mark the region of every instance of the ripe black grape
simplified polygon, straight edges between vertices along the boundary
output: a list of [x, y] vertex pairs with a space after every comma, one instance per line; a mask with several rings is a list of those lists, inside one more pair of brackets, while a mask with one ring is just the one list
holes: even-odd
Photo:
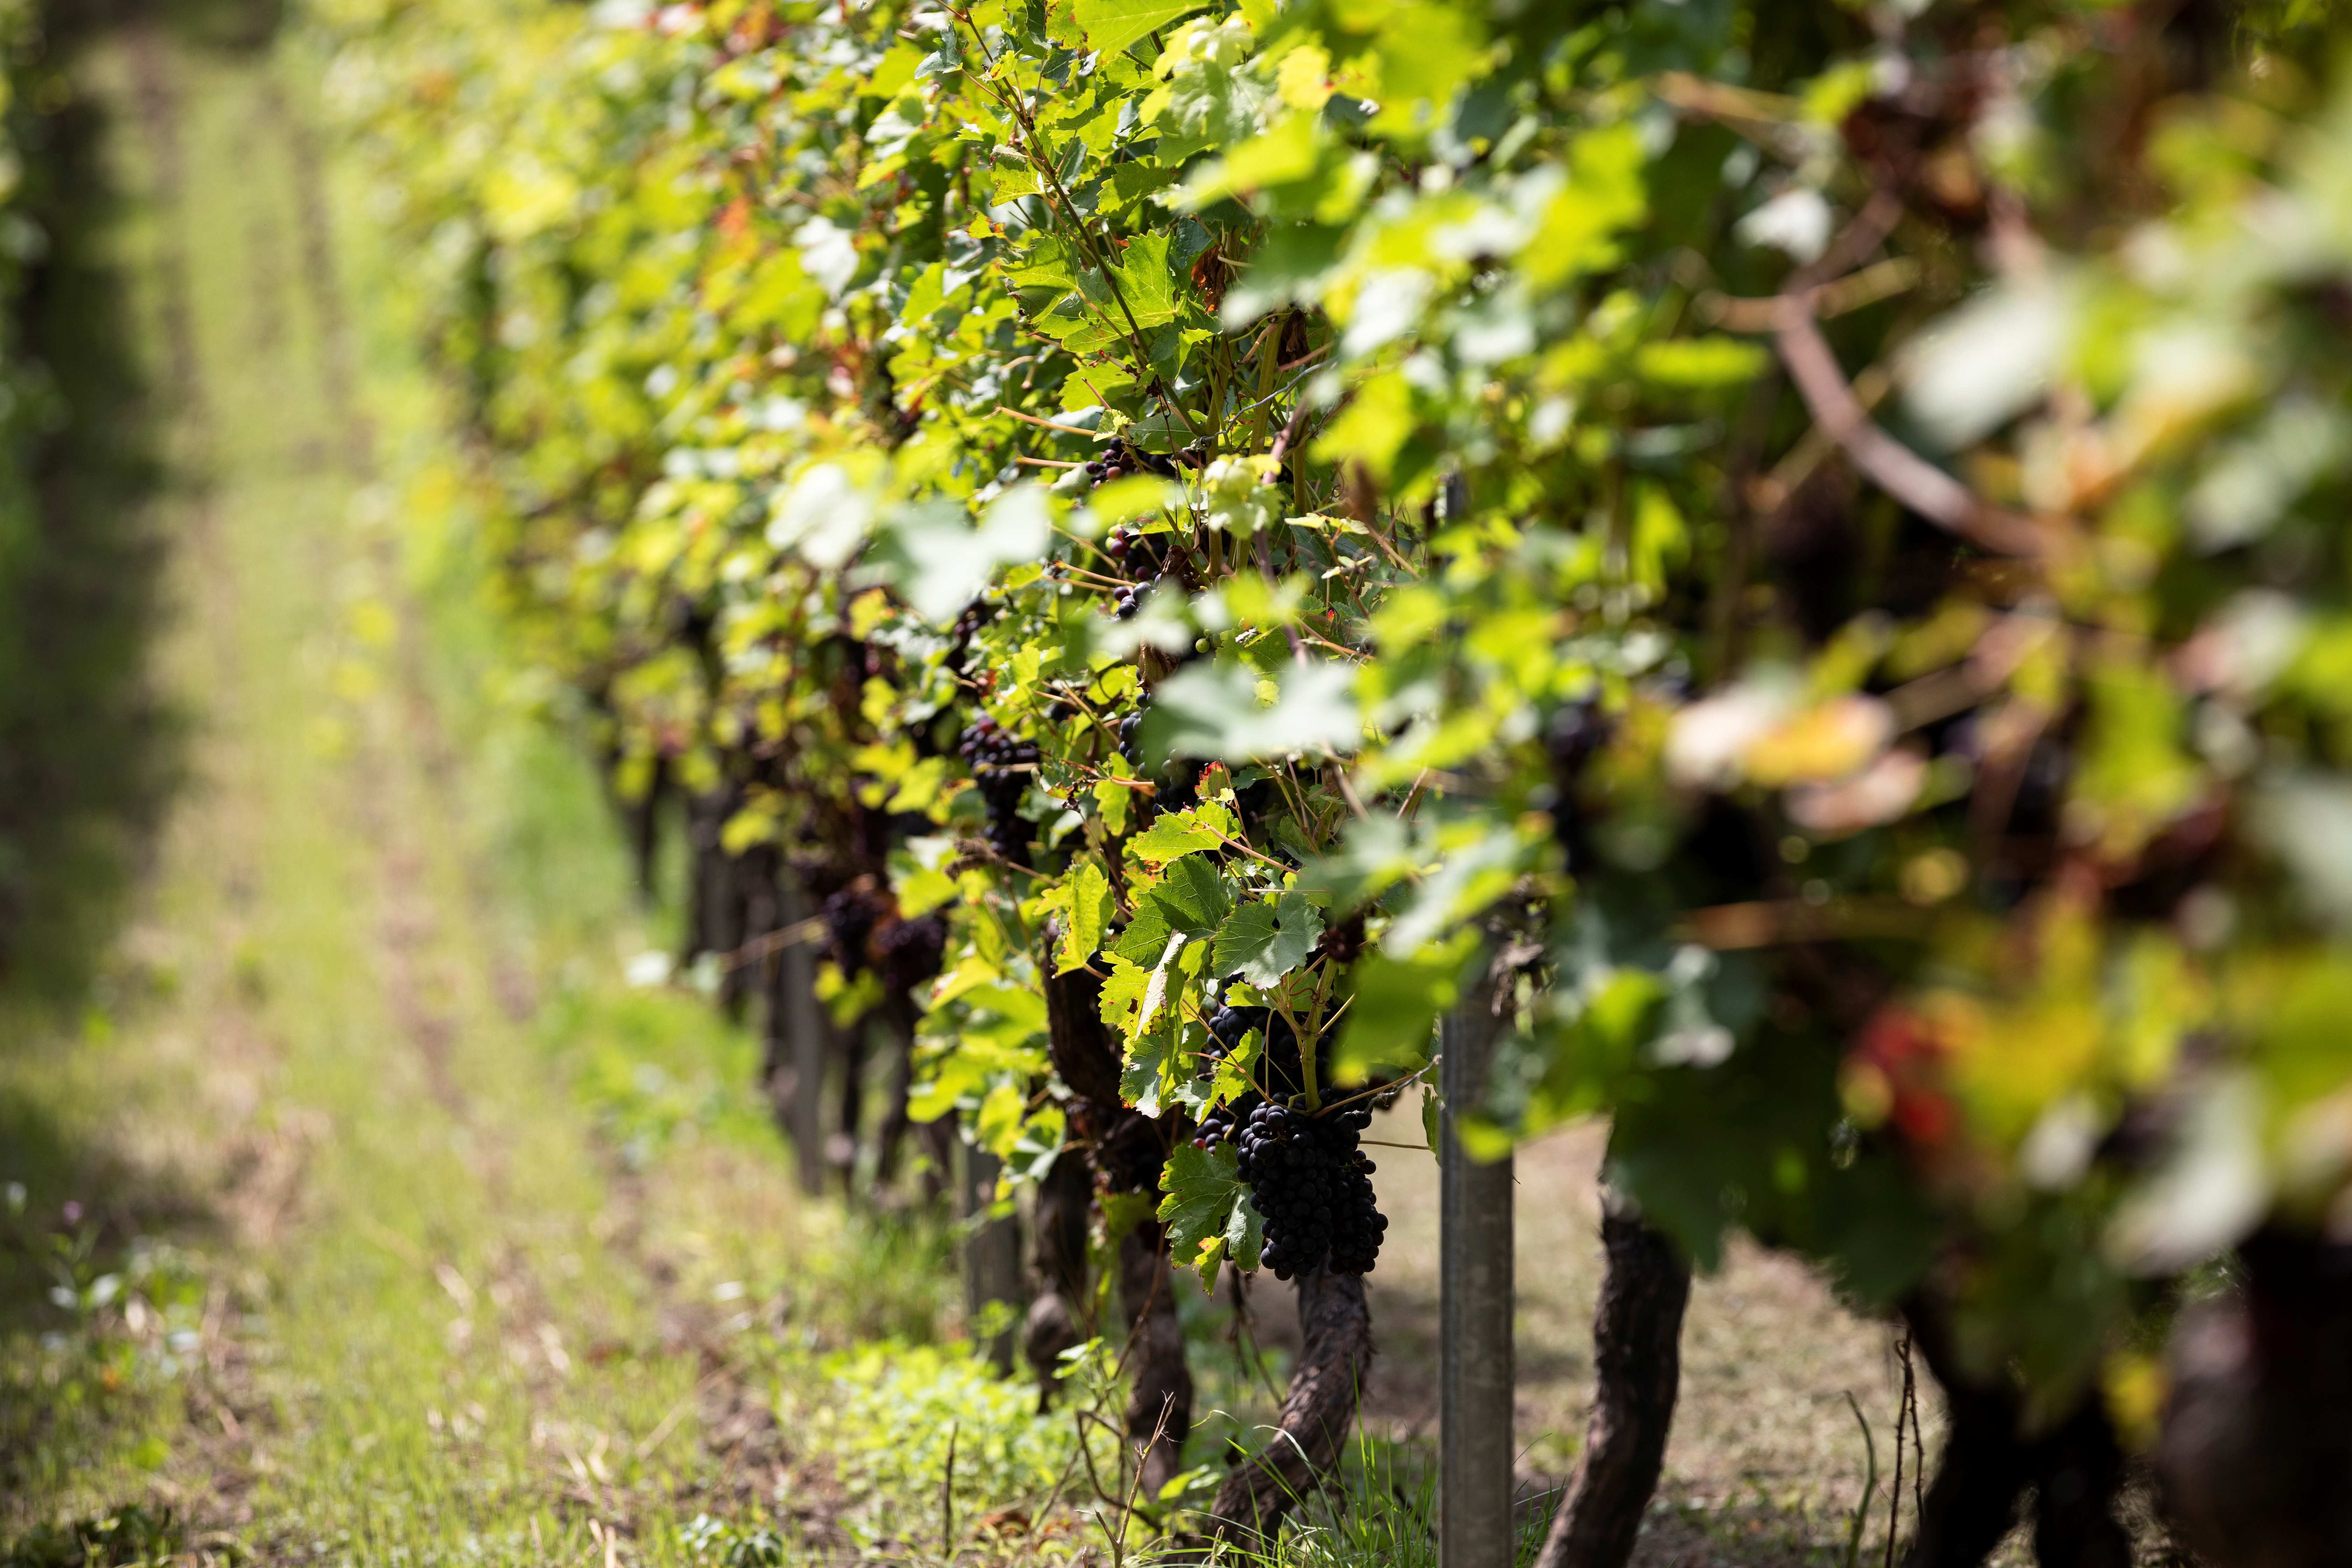
[[1018, 814], [1041, 754], [1035, 743], [1015, 738], [992, 718], [982, 717], [961, 733], [957, 752], [970, 766], [989, 814], [988, 840], [997, 853], [1014, 864], [1026, 866], [1034, 826]]
[[821, 911], [829, 931], [831, 955], [845, 978], [854, 978], [866, 966], [866, 940], [884, 910], [884, 900], [870, 888], [853, 885], [833, 893], [824, 901]]
[[[1181, 762], [1162, 769], [1151, 795], [1137, 797], [1134, 826], [1139, 831], [1148, 826], [1160, 810], [1185, 810], [1198, 801], [1198, 772]], [[1139, 709], [1122, 719], [1118, 726], [1120, 753], [1139, 774], [1146, 776], [1139, 734], [1144, 711]]]
[[996, 608], [982, 597], [969, 603], [960, 614], [950, 628], [948, 662], [954, 669], [962, 670], [967, 667], [972, 639], [996, 615]]
[[887, 993], [907, 995], [937, 974], [941, 966], [948, 932], [945, 919], [935, 913], [888, 923], [871, 941], [877, 973]]

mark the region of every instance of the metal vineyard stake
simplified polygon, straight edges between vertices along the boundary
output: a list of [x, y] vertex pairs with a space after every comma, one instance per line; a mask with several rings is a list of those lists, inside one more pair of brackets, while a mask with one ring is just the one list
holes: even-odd
[[1459, 1138], [1457, 1118], [1483, 1097], [1497, 1032], [1488, 987], [1482, 984], [1441, 1026], [1441, 1258], [1439, 1552], [1440, 1568], [1510, 1568], [1513, 1562], [1513, 1165], [1508, 1156], [1486, 1163], [1468, 1158]]

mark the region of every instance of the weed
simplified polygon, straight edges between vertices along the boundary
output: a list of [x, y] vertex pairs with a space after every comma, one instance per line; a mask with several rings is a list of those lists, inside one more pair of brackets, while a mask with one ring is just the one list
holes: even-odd
[[0, 1552], [0, 1568], [142, 1568], [148, 1564], [160, 1565], [180, 1552], [184, 1531], [181, 1520], [169, 1507], [153, 1510], [134, 1503], [111, 1511], [68, 1522], [37, 1527]]
[[[902, 1542], [947, 1555], [964, 1537], [1013, 1521], [1038, 1522], [1053, 1499], [1066, 1490], [1081, 1436], [1069, 1414], [1039, 1412], [1034, 1386], [998, 1376], [970, 1345], [930, 1346], [883, 1343], [824, 1357], [809, 1384], [781, 1398], [800, 1405], [820, 1448], [830, 1456], [850, 1503], [841, 1523], [861, 1548]], [[1116, 1475], [1117, 1458], [1098, 1436], [1090, 1456], [1099, 1469]]]
[[679, 1542], [697, 1563], [710, 1564], [714, 1568], [778, 1568], [788, 1560], [784, 1540], [766, 1524], [745, 1526], [698, 1514], [679, 1531]]

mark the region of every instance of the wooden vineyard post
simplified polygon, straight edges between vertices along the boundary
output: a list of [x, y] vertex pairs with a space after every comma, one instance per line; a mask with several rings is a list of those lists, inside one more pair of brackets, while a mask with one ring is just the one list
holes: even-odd
[[1508, 1156], [1488, 1163], [1474, 1162], [1462, 1148], [1457, 1120], [1483, 1099], [1497, 1031], [1488, 985], [1482, 981], [1442, 1026], [1439, 1512], [1439, 1568], [1511, 1568], [1513, 1562], [1514, 1386], [1513, 1165]]
[[[786, 1119], [795, 1152], [798, 1180], [803, 1192], [814, 1196], [824, 1192], [826, 1173], [822, 1110], [827, 1029], [814, 989], [816, 955], [814, 944], [805, 940], [787, 941], [778, 954], [775, 1004], [780, 1012], [785, 1047], [784, 1061], [792, 1086]], [[782, 873], [781, 903], [782, 927], [789, 931], [808, 917], [808, 901], [797, 876], [789, 868]]]
[[963, 1147], [964, 1176], [961, 1214], [965, 1225], [963, 1247], [967, 1323], [977, 1324], [992, 1304], [1002, 1303], [1008, 1309], [1003, 1325], [985, 1342], [989, 1359], [1001, 1373], [1012, 1371], [1021, 1298], [1021, 1268], [1017, 1221], [1011, 1217], [983, 1219], [993, 1199], [1001, 1163], [992, 1152], [966, 1143]]

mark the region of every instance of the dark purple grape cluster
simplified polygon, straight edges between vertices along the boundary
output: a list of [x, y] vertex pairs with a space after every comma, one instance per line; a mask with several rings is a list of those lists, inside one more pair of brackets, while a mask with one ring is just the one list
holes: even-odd
[[869, 886], [851, 885], [834, 893], [825, 900], [821, 911], [830, 936], [829, 953], [845, 978], [854, 978], [865, 969], [867, 960], [866, 942], [883, 911], [882, 901]]
[[[1373, 1111], [1370, 1099], [1310, 1112], [1302, 1106], [1304, 1066], [1296, 1034], [1282, 1017], [1265, 1007], [1219, 1005], [1205, 1020], [1212, 1038], [1204, 1053], [1210, 1065], [1223, 1060], [1255, 1028], [1265, 1042], [1255, 1068], [1256, 1080], [1279, 1098], [1270, 1100], [1254, 1089], [1203, 1117], [1193, 1142], [1202, 1149], [1231, 1141], [1239, 1143], [1239, 1173], [1265, 1224], [1265, 1265], [1285, 1280], [1328, 1260], [1336, 1271], [1360, 1274], [1372, 1270], [1386, 1226], [1369, 1179], [1374, 1168], [1358, 1146]], [[1331, 1037], [1318, 1048], [1318, 1078], [1328, 1080]]]
[[1129, 579], [1116, 595], [1116, 608], [1119, 618], [1129, 618], [1167, 571], [1167, 558], [1160, 544], [1136, 530], [1122, 526], [1115, 528], [1105, 538], [1100, 550], [1120, 574]]
[[1240, 1176], [1248, 1184], [1265, 1226], [1264, 1264], [1283, 1280], [1327, 1264], [1336, 1272], [1362, 1275], [1373, 1269], [1386, 1227], [1370, 1178], [1375, 1168], [1358, 1145], [1370, 1117], [1370, 1101], [1360, 1100], [1317, 1115], [1301, 1106], [1262, 1101], [1250, 1113], [1238, 1136]]
[[961, 732], [957, 752], [970, 765], [989, 815], [988, 840], [996, 852], [1013, 864], [1025, 865], [1034, 828], [1018, 814], [1020, 807], [1041, 754], [1034, 743], [1018, 739], [992, 718], [982, 716]]
[[1122, 443], [1101, 458], [1087, 462], [1084, 467], [1088, 479], [1095, 483], [1106, 483], [1140, 472], [1148, 472], [1172, 479], [1179, 473], [1176, 465], [1169, 459]]
[[[1148, 826], [1160, 810], [1186, 810], [1197, 802], [1199, 776], [1197, 771], [1180, 763], [1164, 769], [1155, 781], [1155, 793], [1136, 800], [1134, 825], [1138, 831]], [[1150, 776], [1144, 770], [1139, 733], [1144, 710], [1139, 708], [1121, 720], [1118, 729], [1120, 753], [1139, 775]]]
[[877, 974], [887, 993], [905, 996], [935, 976], [941, 967], [948, 933], [948, 924], [940, 915], [934, 913], [890, 922], [874, 938], [872, 943]]
[[[1255, 1070], [1256, 1079], [1284, 1095], [1299, 1092], [1303, 1065], [1294, 1034], [1287, 1024], [1265, 1007], [1234, 1006], [1220, 1003], [1205, 1019], [1211, 1038], [1203, 1052], [1202, 1072], [1212, 1072], [1253, 1028], [1261, 1034], [1262, 1048]], [[1202, 1121], [1193, 1142], [1203, 1149], [1230, 1141], [1240, 1125], [1264, 1100], [1253, 1089], [1233, 1102], [1212, 1110]]]
[[1124, 585], [1116, 592], [1113, 602], [1114, 617], [1120, 620], [1132, 619], [1139, 611], [1142, 604], [1160, 580], [1158, 576], [1146, 581]]

